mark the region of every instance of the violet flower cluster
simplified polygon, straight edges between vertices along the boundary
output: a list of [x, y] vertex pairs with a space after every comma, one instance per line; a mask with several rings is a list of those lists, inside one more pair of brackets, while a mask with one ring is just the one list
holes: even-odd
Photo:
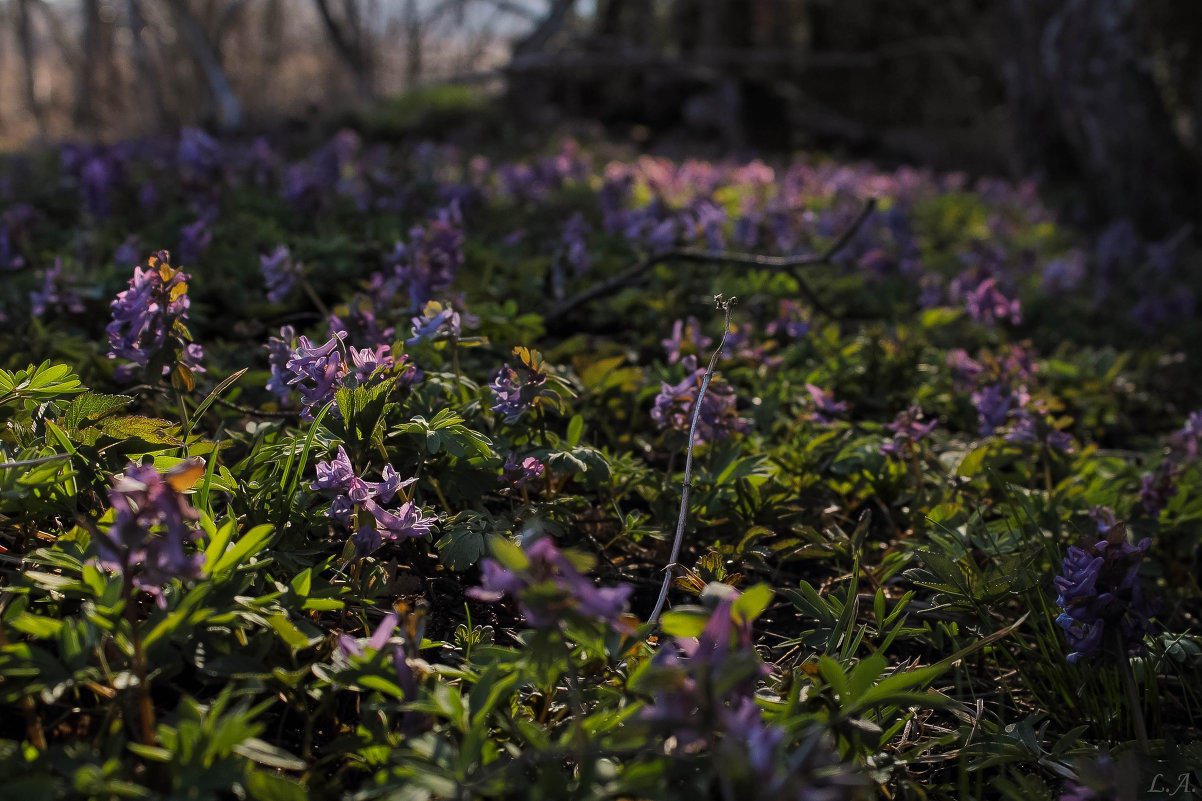
[[[367, 381], [377, 370], [394, 368], [398, 364], [384, 345], [374, 349], [349, 348], [350, 364], [344, 360], [339, 346], [346, 332], [338, 332], [322, 345], [316, 346], [303, 334], [284, 367], [292, 374], [285, 384], [300, 391], [302, 402], [302, 418], [313, 419], [314, 411], [332, 401], [338, 388], [344, 386], [349, 378], [361, 384]], [[269, 390], [273, 388], [275, 375], [273, 370], [273, 380], [268, 385]], [[280, 346], [269, 343], [269, 349]]]
[[203, 356], [202, 346], [190, 342], [190, 336], [184, 323], [191, 302], [186, 291], [189, 275], [170, 267], [168, 252], [161, 251], [150, 257], [146, 270], [136, 267], [128, 289], [120, 292], [111, 304], [112, 320], [106, 328], [109, 339], [109, 359], [124, 358], [144, 368], [154, 361], [162, 362], [163, 375], [170, 370], [169, 362], [174, 361], [196, 372], [204, 372], [198, 363]]
[[502, 470], [500, 479], [502, 483], [511, 489], [519, 489], [525, 486], [530, 482], [542, 476], [545, 471], [545, 465], [539, 460], [533, 456], [520, 460], [514, 453], [510, 453], [506, 458], [502, 466]]
[[506, 362], [488, 386], [496, 396], [497, 402], [490, 408], [495, 412], [504, 416], [507, 422], [515, 422], [528, 410], [534, 407], [539, 399], [545, 395], [549, 376], [543, 365], [541, 354], [519, 346], [514, 348], [513, 354], [516, 358], [517, 364], [516, 369]]
[[924, 414], [920, 407], [912, 406], [898, 414], [894, 421], [883, 426], [893, 435], [891, 439], [880, 446], [880, 453], [897, 458], [902, 458], [929, 436], [939, 421], [934, 418], [923, 422]]
[[411, 229], [409, 243], [398, 244], [392, 257], [395, 261], [394, 274], [401, 289], [409, 295], [412, 309], [421, 309], [429, 301], [449, 289], [464, 261], [463, 247], [464, 235], [461, 229], [462, 221], [456, 206], [441, 213], [424, 227], [419, 226]]
[[682, 356], [700, 356], [712, 344], [713, 340], [702, 332], [699, 322], [695, 317], [690, 315], [684, 320], [677, 319], [673, 326], [672, 335], [668, 338], [660, 341], [667, 352], [669, 364], [674, 364], [681, 360]]
[[1074, 663], [1082, 659], [1091, 660], [1103, 654], [1121, 658], [1142, 652], [1144, 636], [1152, 630], [1151, 618], [1155, 607], [1145, 598], [1138, 575], [1143, 556], [1152, 542], [1147, 537], [1134, 545], [1128, 544], [1124, 525], [1116, 522], [1112, 511], [1104, 507], [1096, 507], [1090, 514], [1097, 521], [1098, 537], [1090, 537], [1069, 548], [1063, 560], [1061, 571], [1054, 581], [1058, 593], [1057, 604], [1063, 611], [1056, 622], [1064, 631], [1070, 651], [1067, 661]]
[[1197, 460], [1202, 449], [1202, 411], [1196, 411], [1190, 414], [1182, 428], [1172, 434], [1169, 439], [1169, 453], [1154, 473], [1145, 474], [1141, 479], [1140, 502], [1147, 514], [1156, 518], [1178, 491], [1178, 480], [1188, 464]]
[[260, 269], [266, 285], [268, 300], [274, 303], [280, 303], [291, 290], [303, 271], [303, 264], [293, 261], [288, 246], [280, 245], [274, 249], [271, 253], [260, 256]]
[[56, 259], [53, 266], [45, 270], [41, 289], [30, 292], [30, 310], [33, 317], [42, 317], [52, 308], [60, 313], [82, 313], [84, 308], [81, 298], [69, 285], [63, 273], [63, 265], [61, 259]]
[[754, 695], [758, 683], [772, 672], [755, 651], [751, 621], [736, 617], [733, 606], [740, 593], [723, 585], [709, 585], [723, 592], [702, 633], [696, 638], [676, 637], [662, 645], [653, 660], [653, 703], [642, 711], [640, 719], [654, 730], [671, 738], [665, 742], [672, 753], [693, 754], [712, 746], [718, 770], [742, 787], [753, 788], [753, 797], [776, 799], [847, 799], [865, 782], [861, 775], [841, 763], [829, 744], [817, 732], [791, 753], [786, 753], [788, 733], [766, 721]]
[[558, 549], [550, 538], [540, 538], [521, 550], [511, 545], [504, 565], [497, 559], [486, 559], [481, 564], [482, 587], [469, 589], [466, 594], [480, 601], [497, 602], [507, 595], [516, 601], [523, 616], [529, 625], [540, 628], [560, 625], [567, 619], [594, 620], [624, 631], [628, 628], [621, 617], [633, 588], [628, 585], [598, 588], [582, 573], [576, 562], [577, 555]]
[[190, 459], [163, 474], [151, 465], [141, 466], [130, 463], [123, 474], [114, 479], [108, 495], [116, 513], [113, 524], [96, 541], [100, 565], [107, 570], [118, 571], [131, 579], [133, 586], [152, 596], [160, 607], [165, 606], [163, 587], [172, 578], [200, 577], [204, 559], [201, 553], [187, 553], [187, 546], [197, 540], [198, 532], [188, 524], [200, 517], [183, 493], [203, 470], [203, 461]]
[[445, 304], [437, 301], [429, 301], [423, 308], [421, 314], [412, 318], [412, 336], [406, 340], [406, 344], [412, 345], [427, 339], [434, 340], [446, 339], [456, 341], [462, 338], [463, 329], [475, 327], [479, 322], [478, 318], [464, 311], [456, 310], [449, 300]]
[[836, 402], [832, 393], [825, 390], [811, 383], [807, 383], [806, 388], [814, 404], [814, 409], [809, 418], [823, 425], [833, 423], [835, 418], [847, 412], [848, 407], [846, 402]]
[[309, 487], [333, 498], [332, 503], [326, 515], [350, 529], [357, 556], [364, 557], [381, 547], [385, 541], [419, 537], [429, 534], [437, 521], [436, 517], [425, 517], [420, 507], [410, 501], [405, 501], [393, 511], [384, 508], [400, 490], [416, 482], [416, 477], [402, 481], [390, 463], [383, 467], [378, 483], [366, 481], [355, 474], [354, 469], [343, 447], [339, 446], [334, 459], [316, 464], [317, 479]]
[[[722, 440], [736, 433], [748, 430], [749, 422], [736, 416], [736, 394], [733, 388], [719, 377], [715, 377], [709, 383], [697, 414], [697, 422], [693, 440], [695, 445]], [[697, 400], [706, 370], [702, 368], [696, 368], [683, 380], [676, 384], [661, 381], [661, 391], [656, 397], [650, 415], [659, 428], [687, 433], [691, 427]], [[688, 369], [697, 363], [690, 356], [682, 360]]]

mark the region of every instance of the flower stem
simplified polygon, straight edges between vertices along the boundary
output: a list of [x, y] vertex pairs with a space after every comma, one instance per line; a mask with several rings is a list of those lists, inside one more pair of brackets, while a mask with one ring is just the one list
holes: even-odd
[[730, 329], [731, 316], [738, 299], [734, 297], [720, 301], [721, 295], [714, 299], [720, 302], [725, 312], [725, 318], [722, 338], [712, 355], [702, 379], [697, 398], [694, 403], [686, 450], [686, 459], [682, 490], [682, 498], [675, 535], [671, 552], [661, 588], [656, 604], [648, 619], [648, 623], [655, 623], [663, 609], [679, 555], [687, 517], [692, 469], [693, 449], [696, 429], [704, 396], [712, 377], [719, 357], [724, 349]]

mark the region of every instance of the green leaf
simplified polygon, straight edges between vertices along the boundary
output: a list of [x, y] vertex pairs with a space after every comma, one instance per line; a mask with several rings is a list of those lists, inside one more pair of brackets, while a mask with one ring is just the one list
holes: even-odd
[[735, 601], [731, 609], [732, 615], [736, 622], [747, 623], [755, 621], [768, 607], [775, 595], [769, 584], [761, 583], [746, 589]]
[[161, 419], [130, 415], [126, 416], [109, 417], [99, 420], [96, 426], [101, 432], [113, 438], [123, 440], [136, 438], [148, 443], [175, 446], [184, 444], [177, 436], [178, 428], [175, 424]]
[[253, 528], [242, 536], [217, 562], [212, 571], [214, 575], [239, 565], [245, 560], [263, 550], [275, 533], [275, 527], [270, 524], [262, 524]]
[[679, 608], [665, 612], [661, 615], [661, 627], [664, 633], [671, 636], [686, 638], [697, 637], [703, 632], [709, 621], [709, 615], [701, 607], [689, 607], [687, 608]]
[[505, 537], [498, 536], [490, 539], [489, 546], [494, 558], [506, 569], [515, 572], [524, 572], [531, 566], [529, 559], [519, 546]]
[[462, 571], [477, 563], [486, 551], [486, 536], [484, 532], [464, 525], [444, 529], [444, 533], [435, 544], [442, 562], [453, 570]]
[[278, 769], [298, 771], [304, 770], [308, 767], [305, 762], [297, 758], [287, 751], [257, 738], [251, 737], [234, 746], [233, 751], [238, 754], [259, 764]]
[[81, 427], [84, 423], [93, 422], [109, 415], [129, 404], [134, 399], [130, 396], [120, 395], [111, 395], [89, 392], [74, 399], [68, 406], [64, 418], [65, 424], [69, 430], [75, 430]]
[[976, 448], [967, 454], [961, 461], [957, 469], [958, 475], [965, 477], [971, 477], [979, 473], [982, 469], [986, 458], [990, 452], [990, 444], [985, 444]]
[[583, 417], [578, 414], [573, 416], [569, 422], [567, 429], [567, 444], [570, 449], [574, 449], [579, 444], [583, 434], [585, 426]]
[[307, 801], [310, 797], [308, 788], [302, 783], [288, 777], [262, 771], [251, 771], [245, 781], [246, 790], [255, 801]]

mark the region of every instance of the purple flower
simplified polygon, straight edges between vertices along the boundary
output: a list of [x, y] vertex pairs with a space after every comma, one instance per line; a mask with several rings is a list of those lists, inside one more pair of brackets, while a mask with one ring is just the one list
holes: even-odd
[[[369, 482], [357, 476], [343, 447], [339, 446], [334, 459], [316, 464], [317, 478], [309, 487], [334, 498], [327, 516], [354, 530], [352, 541], [360, 558], [375, 551], [386, 541], [425, 536], [430, 533], [436, 518], [424, 516], [420, 507], [410, 501], [404, 501], [394, 512], [384, 508], [400, 490], [416, 482], [416, 477], [402, 481], [389, 463], [382, 469], [380, 482]], [[369, 516], [372, 522], [366, 523], [363, 515]]]
[[267, 299], [274, 303], [280, 303], [292, 288], [296, 280], [303, 273], [303, 265], [292, 261], [289, 249], [283, 245], [279, 245], [272, 253], [260, 256], [260, 267], [267, 289]]
[[180, 230], [179, 256], [182, 263], [193, 265], [199, 260], [211, 242], [213, 233], [209, 230], [207, 221], [202, 218], [189, 225], [183, 226]]
[[912, 406], [898, 414], [894, 421], [885, 425], [885, 429], [893, 434], [892, 439], [880, 446], [880, 453], [900, 458], [904, 453], [918, 443], [927, 438], [938, 423], [937, 419], [921, 422], [924, 415], [920, 407]]
[[799, 339], [805, 336], [810, 331], [810, 323], [805, 318], [804, 312], [801, 306], [795, 302], [786, 299], [779, 302], [778, 317], [767, 324], [765, 331], [770, 337], [780, 334], [791, 339]]
[[292, 326], [283, 326], [280, 330], [280, 338], [270, 337], [265, 347], [268, 351], [268, 358], [271, 372], [271, 376], [266, 386], [268, 390], [284, 401], [292, 394], [287, 382], [292, 376], [287, 370], [287, 364], [291, 360], [295, 347], [295, 332]]
[[109, 212], [109, 193], [116, 180], [114, 165], [104, 156], [97, 155], [87, 160], [80, 173], [80, 194], [89, 213], [100, 218], [107, 217]]
[[315, 408], [321, 407], [331, 401], [342, 378], [348, 371], [338, 347], [341, 337], [333, 336], [321, 346], [315, 346], [303, 334], [299, 339], [299, 344], [285, 366], [293, 375], [287, 382], [288, 386], [294, 387], [301, 393], [303, 406], [302, 416], [306, 419], [312, 419]]
[[[1076, 546], [1071, 546], [1064, 557], [1060, 574], [1053, 580], [1058, 593], [1057, 604], [1063, 611], [1056, 621], [1065, 631], [1066, 640], [1071, 651], [1067, 658], [1069, 662], [1094, 658], [1105, 652], [1112, 656], [1122, 657], [1142, 651], [1144, 635], [1152, 630], [1150, 618], [1155, 609], [1144, 597], [1138, 576], [1140, 563], [1151, 542], [1147, 537], [1135, 545], [1127, 544], [1124, 525], [1115, 522], [1113, 512], [1103, 507], [1096, 507], [1091, 514], [1098, 523], [1100, 538], [1086, 537]], [[1122, 650], [1116, 653], [1107, 636], [1117, 640]]]
[[623, 631], [628, 629], [621, 616], [633, 588], [627, 585], [598, 589], [575, 565], [572, 554], [560, 551], [549, 538], [542, 538], [526, 547], [523, 554], [512, 554], [508, 568], [495, 559], [486, 559], [481, 563], [482, 587], [469, 589], [468, 596], [485, 601], [497, 601], [506, 595], [515, 599], [528, 624], [535, 627], [560, 626], [567, 616], [596, 620]]
[[182, 129], [177, 149], [176, 156], [182, 177], [189, 181], [200, 181], [208, 178], [221, 167], [224, 161], [223, 149], [217, 141], [200, 129], [189, 127]]
[[[702, 400], [694, 436], [694, 445], [720, 440], [749, 428], [748, 422], [737, 417], [736, 406], [736, 396], [734, 390], [720, 378], [714, 378], [710, 383]], [[698, 368], [676, 386], [663, 381], [650, 415], [660, 429], [688, 432], [691, 426], [697, 397], [700, 391], [705, 369]]]
[[978, 412], [979, 435], [983, 437], [989, 436], [998, 428], [1005, 424], [1014, 404], [1014, 399], [1010, 392], [1002, 386], [997, 384], [993, 384], [971, 394], [971, 399]]
[[534, 351], [520, 347], [514, 347], [514, 355], [518, 357], [518, 369], [514, 369], [507, 363], [500, 369], [489, 386], [497, 398], [497, 403], [491, 407], [492, 411], [505, 416], [507, 422], [515, 422], [543, 396], [548, 375], [543, 366], [541, 355]]
[[515, 454], [509, 453], [502, 467], [501, 482], [512, 489], [519, 489], [531, 481], [543, 475], [546, 466], [534, 457], [527, 457], [519, 463]]
[[409, 244], [398, 244], [392, 257], [395, 261], [394, 272], [400, 286], [410, 297], [412, 309], [420, 309], [436, 295], [443, 293], [450, 287], [464, 261], [463, 249], [464, 234], [456, 223], [456, 213], [449, 212], [430, 222], [424, 227], [414, 227], [410, 232]]
[[1171, 459], [1166, 459], [1160, 466], [1155, 474], [1145, 474], [1141, 480], [1141, 488], [1139, 492], [1140, 503], [1146, 513], [1153, 518], [1157, 518], [1173, 497], [1177, 494], [1178, 490], [1176, 483], [1176, 466]]
[[141, 243], [139, 237], [135, 234], [130, 234], [115, 250], [113, 256], [114, 262], [119, 265], [127, 265], [136, 264], [140, 262]]
[[1076, 249], [1063, 257], [1052, 261], [1045, 266], [1043, 272], [1043, 286], [1045, 290], [1055, 293], [1067, 293], [1075, 291], [1080, 285], [1086, 275], [1086, 258], [1084, 252]]
[[377, 652], [383, 649], [395, 631], [399, 622], [399, 615], [394, 612], [388, 612], [369, 638], [356, 639], [344, 634], [340, 635], [338, 639], [338, 649], [345, 656], [365, 656], [366, 649]]
[[30, 293], [31, 314], [35, 317], [42, 317], [51, 306], [60, 312], [80, 313], [84, 311], [82, 300], [68, 285], [64, 275], [62, 275], [63, 267], [61, 259], [56, 259], [54, 265], [46, 270], [43, 277], [43, 287]]
[[114, 479], [109, 496], [116, 513], [113, 525], [96, 540], [100, 566], [128, 575], [133, 571], [132, 584], [155, 598], [159, 606], [165, 606], [163, 587], [170, 578], [199, 577], [204, 559], [201, 553], [185, 553], [185, 545], [198, 539], [197, 531], [188, 524], [199, 517], [182, 493], [202, 471], [203, 463], [198, 459], [183, 462], [163, 475], [152, 466], [129, 465], [123, 475]]
[[[181, 338], [179, 328], [183, 328], [190, 302], [187, 293], [187, 282], [189, 275], [174, 269], [168, 263], [169, 255], [165, 250], [149, 257], [147, 270], [134, 267], [134, 276], [129, 282], [129, 288], [119, 293], [111, 304], [112, 320], [106, 327], [110, 346], [108, 358], [125, 358], [144, 368], [154, 359], [173, 355], [176, 361], [197, 372], [204, 371], [197, 365], [203, 354], [199, 345], [189, 344]], [[174, 342], [173, 354], [167, 353], [169, 340]], [[171, 369], [164, 363], [163, 374]]]
[[1183, 427], [1170, 436], [1170, 454], [1173, 459], [1183, 461], [1197, 459], [1202, 448], [1202, 411], [1196, 411], [1191, 413]]
[[575, 275], [579, 277], [588, 272], [591, 267], [591, 261], [587, 248], [586, 238], [591, 229], [584, 219], [582, 214], [576, 213], [564, 225], [561, 236], [567, 260], [573, 267]]
[[702, 333], [699, 323], [695, 317], [690, 316], [684, 321], [677, 319], [674, 324], [671, 337], [660, 342], [667, 351], [669, 364], [674, 364], [679, 361], [684, 354], [700, 355], [711, 345], [713, 340]]
[[734, 619], [733, 605], [740, 593], [730, 588], [723, 588], [723, 593], [702, 633], [696, 638], [676, 638], [662, 645], [652, 663], [666, 675], [654, 695], [654, 703], [642, 713], [642, 719], [671, 733], [679, 749], [692, 750], [709, 744], [716, 733], [725, 732], [736, 737], [756, 739], [762, 736], [757, 727], [762, 721], [757, 706], [753, 711], [746, 706], [747, 701], [754, 705], [755, 688], [760, 679], [771, 673], [771, 668], [762, 662], [754, 647], [751, 621]]
[[814, 409], [809, 418], [824, 425], [833, 422], [836, 416], [844, 414], [848, 408], [846, 402], [834, 402], [833, 394], [822, 389], [811, 383], [807, 383], [806, 388], [814, 403]]
[[426, 339], [447, 339], [455, 341], [461, 339], [463, 327], [475, 327], [479, 321], [475, 316], [462, 312], [456, 311], [450, 303], [443, 304], [436, 301], [429, 301], [423, 308], [421, 316], [412, 317], [413, 334], [405, 343], [411, 345]]
[[993, 278], [986, 278], [974, 289], [965, 294], [965, 306], [971, 317], [975, 320], [990, 326], [994, 325], [995, 320], [1008, 318], [1012, 324], [1018, 325], [1021, 321], [1021, 305], [1017, 299], [1011, 300], [1005, 297], [997, 286], [997, 281]]

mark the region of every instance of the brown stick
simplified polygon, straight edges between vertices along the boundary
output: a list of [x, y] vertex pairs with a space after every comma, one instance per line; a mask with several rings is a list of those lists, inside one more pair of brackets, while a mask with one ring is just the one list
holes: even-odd
[[683, 248], [657, 253], [640, 260], [613, 276], [569, 298], [544, 316], [548, 322], [560, 319], [578, 307], [602, 295], [608, 294], [620, 287], [632, 282], [657, 264], [672, 261], [746, 265], [760, 268], [787, 271], [796, 279], [802, 292], [816, 309], [830, 317], [834, 316], [801, 276], [799, 268], [827, 263], [843, 249], [875, 209], [877, 200], [869, 199], [855, 219], [829, 247], [820, 253], [811, 255], [777, 256], [727, 251], [711, 251], [694, 248]]

